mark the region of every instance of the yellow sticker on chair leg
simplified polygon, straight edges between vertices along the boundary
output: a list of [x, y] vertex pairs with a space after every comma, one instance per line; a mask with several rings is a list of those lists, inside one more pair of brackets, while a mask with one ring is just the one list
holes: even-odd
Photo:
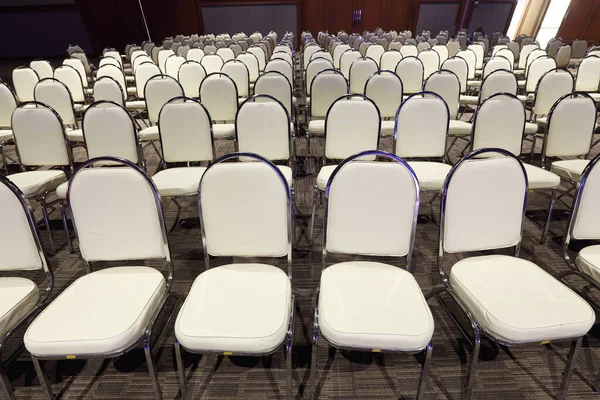
[[232, 352], [223, 352], [223, 355], [227, 356], [231, 356], [232, 354]]
[[76, 359], [76, 356], [74, 355], [68, 355], [67, 354], [66, 359]]
[[376, 353], [380, 353], [382, 351], [379, 349], [373, 349], [372, 352]]
[[550, 340], [545, 340], [547, 341], [543, 341], [542, 340], [541, 345], [545, 345], [550, 343]]

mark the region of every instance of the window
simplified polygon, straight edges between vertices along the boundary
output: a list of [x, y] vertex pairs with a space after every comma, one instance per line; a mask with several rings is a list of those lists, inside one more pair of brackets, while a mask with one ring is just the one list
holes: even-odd
[[549, 41], [551, 39], [556, 36], [556, 35], [568, 8], [571, 0], [551, 0], [550, 4], [545, 15], [539, 31], [537, 35], [536, 40], [540, 43], [540, 47], [544, 49]]

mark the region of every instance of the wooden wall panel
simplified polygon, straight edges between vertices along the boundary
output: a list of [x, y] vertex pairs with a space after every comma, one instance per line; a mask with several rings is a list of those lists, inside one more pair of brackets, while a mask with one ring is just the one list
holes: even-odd
[[165, 37], [180, 34], [187, 35], [197, 33], [202, 33], [201, 20], [195, 0], [141, 0], [152, 40], [156, 43], [162, 42]]
[[300, 16], [301, 23], [300, 32], [305, 31], [310, 31], [315, 38], [319, 30], [326, 30], [328, 25], [329, 3], [327, 0], [300, 0], [299, 4], [301, 17]]
[[565, 41], [570, 42], [577, 38], [584, 38], [590, 42], [596, 42], [600, 41], [600, 2], [597, 0], [571, 0], [568, 10], [563, 20], [558, 32], [558, 36], [562, 37]]

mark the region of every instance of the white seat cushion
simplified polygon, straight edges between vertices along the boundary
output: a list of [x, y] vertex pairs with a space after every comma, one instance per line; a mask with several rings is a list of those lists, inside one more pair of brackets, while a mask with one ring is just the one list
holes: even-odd
[[233, 138], [235, 135], [235, 124], [230, 124], [226, 123], [224, 124], [214, 124], [212, 125], [213, 133], [213, 138], [216, 139], [220, 139]]
[[526, 83], [526, 80], [518, 80], [517, 83], [518, 83], [518, 87], [522, 88], [525, 87]]
[[575, 261], [575, 264], [580, 271], [592, 278], [595, 282], [600, 282], [600, 245], [594, 245], [583, 248], [579, 253]]
[[412, 274], [401, 268], [377, 262], [352, 261], [332, 265], [322, 272], [318, 306], [319, 312], [319, 323], [323, 336], [333, 344], [338, 346], [368, 349], [381, 349], [401, 351], [418, 351], [426, 347], [431, 340], [434, 329], [434, 323], [431, 312], [419, 286]]
[[525, 102], [527, 101], [528, 97], [529, 96], [521, 95], [517, 95], [517, 97], [520, 101]]
[[446, 178], [452, 167], [447, 164], [437, 162], [417, 161], [412, 161], [408, 163], [414, 171], [418, 180], [421, 191], [434, 190], [442, 190]]
[[449, 126], [448, 135], [455, 135], [459, 136], [464, 135], [471, 135], [472, 124], [466, 121], [457, 120], [451, 119], [449, 122]]
[[133, 82], [135, 81], [135, 77], [133, 76], [126, 76], [125, 79], [126, 77], [126, 82]]
[[13, 134], [12, 130], [8, 129], [4, 130], [0, 129], [0, 142], [5, 142], [10, 140], [13, 139]]
[[175, 168], [169, 168], [161, 171], [152, 176], [152, 179], [157, 188], [160, 195], [164, 197], [181, 196], [194, 196], [197, 194], [200, 181], [206, 169], [205, 167], [179, 167]]
[[539, 167], [534, 166], [530, 164], [524, 163], [523, 165], [527, 174], [529, 186], [529, 189], [549, 189], [556, 188], [560, 183], [560, 177], [557, 175], [549, 171]]
[[143, 129], [138, 132], [138, 138], [143, 141], [157, 141], [160, 139], [158, 126], [156, 124], [155, 126], [151, 126]]
[[583, 171], [587, 166], [591, 160], [573, 159], [574, 160], [564, 160], [553, 162], [551, 165], [550, 171], [562, 177], [575, 182], [580, 182], [582, 175]]
[[564, 285], [532, 262], [515, 257], [499, 255], [465, 258], [453, 266], [450, 273], [450, 284], [455, 293], [476, 318], [484, 330], [496, 338], [511, 343], [522, 343], [571, 338], [585, 335], [595, 322], [594, 312], [586, 302]]
[[61, 184], [67, 180], [64, 172], [57, 170], [37, 170], [13, 174], [8, 176], [8, 179], [12, 181], [23, 193], [27, 197], [39, 195], [57, 188]]
[[515, 75], [524, 74], [525, 72], [525, 70], [523, 69], [514, 69], [513, 72]]
[[0, 337], [10, 330], [35, 307], [39, 299], [39, 291], [35, 283], [29, 279], [17, 277], [2, 277], [0, 280]]
[[292, 168], [289, 167], [284, 165], [277, 165], [278, 168], [283, 175], [286, 180], [288, 184], [288, 186], [292, 186], [293, 182], [293, 173]]
[[323, 191], [326, 189], [327, 183], [331, 175], [337, 166], [338, 165], [326, 165], [328, 166], [323, 166], [319, 171], [317, 178], [316, 183], [319, 189]]
[[127, 94], [129, 94], [133, 95], [137, 93], [137, 89], [134, 87], [127, 87]]
[[83, 142], [84, 138], [82, 129], [68, 129], [70, 130], [66, 130], [66, 135], [69, 141], [74, 142]]
[[309, 122], [308, 129], [309, 133], [313, 135], [317, 135], [320, 136], [324, 135], [325, 131], [325, 120], [312, 120]]
[[75, 103], [74, 106], [74, 110], [77, 111], [85, 111], [90, 106], [87, 104]]
[[136, 101], [127, 101], [126, 104], [126, 108], [128, 109], [139, 110], [141, 109], [142, 110], [146, 108], [146, 104], [144, 100], [138, 100]]
[[477, 80], [468, 80], [467, 82], [467, 86], [477, 87], [481, 86], [482, 82], [483, 81]]
[[592, 98], [593, 99], [598, 102], [599, 100], [600, 102], [600, 93], [588, 93]]
[[268, 353], [277, 348], [284, 340], [287, 332], [292, 292], [290, 280], [282, 270], [269, 264], [231, 264], [213, 268], [202, 273], [195, 280], [175, 322], [175, 335], [184, 348], [194, 351], [262, 353]]
[[479, 96], [461, 95], [460, 96], [460, 104], [473, 105], [477, 105], [479, 100]]
[[394, 134], [395, 125], [395, 121], [393, 120], [391, 121], [381, 121], [381, 135], [385, 136], [389, 136]]
[[56, 196], [61, 199], [66, 199], [67, 195], [68, 183], [68, 181], [63, 183], [56, 188]]
[[538, 130], [538, 125], [535, 123], [526, 122], [525, 125], [524, 132], [526, 135], [530, 135], [535, 134]]
[[131, 267], [108, 268], [85, 275], [74, 282], [54, 300], [30, 325], [24, 337], [25, 346], [30, 353], [36, 356], [90, 355], [117, 352], [128, 348], [140, 339], [150, 319], [159, 306], [166, 290], [166, 283], [162, 273], [151, 267]]

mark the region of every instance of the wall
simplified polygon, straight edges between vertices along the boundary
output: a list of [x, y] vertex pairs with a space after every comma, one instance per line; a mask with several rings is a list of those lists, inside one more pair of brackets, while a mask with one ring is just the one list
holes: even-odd
[[492, 1], [488, 2], [479, 1], [473, 5], [472, 12], [468, 26], [469, 31], [473, 31], [479, 27], [482, 27], [485, 33], [490, 37], [495, 32], [506, 32], [515, 3], [511, 1], [509, 2]]
[[447, 30], [452, 36], [457, 32], [457, 17], [461, 8], [461, 1], [441, 2], [424, 2], [422, 1], [420, 5], [417, 25], [415, 32], [421, 32], [424, 30], [430, 30], [434, 35], [443, 30]]
[[560, 27], [558, 32], [558, 36], [562, 37], [565, 41], [570, 42], [577, 38], [585, 38], [590, 43], [595, 43], [600, 42], [600, 2], [597, 0], [571, 0], [569, 7]]

